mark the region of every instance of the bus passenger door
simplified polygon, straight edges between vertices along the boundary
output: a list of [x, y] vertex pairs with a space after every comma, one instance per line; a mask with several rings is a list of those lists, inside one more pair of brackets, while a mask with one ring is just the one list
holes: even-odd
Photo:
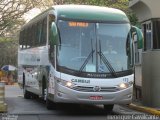
[[56, 46], [58, 42], [57, 43], [58, 39], [58, 33], [57, 28], [55, 22], [55, 16], [53, 15], [49, 15], [48, 31], [49, 35], [48, 33], [48, 40], [49, 52], [48, 50], [49, 54], [49, 59], [50, 65], [49, 74], [48, 89], [48, 94], [49, 96], [51, 100], [54, 97], [50, 97], [50, 96], [54, 95], [55, 91], [55, 80], [60, 77], [60, 72], [59, 74], [56, 70]]

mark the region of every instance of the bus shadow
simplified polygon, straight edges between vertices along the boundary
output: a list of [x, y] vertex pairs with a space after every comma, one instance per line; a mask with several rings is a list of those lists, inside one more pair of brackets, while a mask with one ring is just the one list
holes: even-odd
[[113, 112], [107, 112], [101, 107], [103, 106], [90, 105], [86, 105], [80, 104], [82, 105], [76, 104], [62, 104], [60, 105], [59, 105], [57, 109], [59, 112], [59, 114], [61, 114], [69, 116], [91, 116], [96, 115], [94, 116], [99, 116], [106, 115], [104, 116], [109, 115], [115, 115], [115, 113]]
[[[113, 115], [117, 115], [114, 111], [110, 112], [105, 111], [103, 108], [103, 106], [98, 105], [94, 105], [78, 104], [68, 104], [60, 103], [62, 104], [58, 104], [55, 110], [54, 109], [49, 111], [53, 111], [53, 114], [60, 115], [75, 116], [91, 116], [95, 115], [96, 116]], [[46, 104], [45, 101], [39, 98], [37, 99], [30, 99], [33, 100], [35, 103], [35, 101], [39, 103], [40, 104], [41, 104], [45, 107], [46, 107], [45, 104]]]

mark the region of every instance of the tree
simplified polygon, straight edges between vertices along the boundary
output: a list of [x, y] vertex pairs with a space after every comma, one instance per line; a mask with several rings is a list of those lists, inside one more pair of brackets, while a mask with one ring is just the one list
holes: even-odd
[[17, 42], [15, 37], [15, 40], [12, 36], [12, 38], [2, 38], [1, 36], [0, 41], [0, 52], [1, 50], [0, 54], [1, 58], [0, 56], [0, 67], [2, 67], [4, 65], [11, 64], [16, 66], [17, 64], [17, 51], [18, 47]]
[[117, 8], [123, 10], [123, 11], [127, 11], [128, 9], [128, 0], [55, 0], [55, 3], [60, 4], [78, 4], [91, 5], [104, 6]]
[[28, 12], [30, 10], [35, 7], [38, 7], [42, 9], [42, 10], [45, 9], [45, 8], [53, 5], [53, 1], [51, 0], [0, 0], [0, 52], [0, 67], [7, 64], [17, 65], [17, 59], [18, 41], [18, 31], [20, 28], [24, 23], [25, 22], [23, 17], [24, 13]]
[[23, 5], [26, 4], [30, 4], [28, 3], [24, 3], [24, 1], [21, 1], [19, 2], [15, 0], [9, 0], [11, 1], [5, 0], [0, 0], [1, 5], [0, 6], [0, 16], [1, 14], [0, 19], [0, 36], [5, 36], [10, 33], [8, 32], [11, 31], [11, 27], [13, 29], [19, 25], [22, 24], [23, 20], [22, 22], [22, 15], [30, 9], [31, 9], [32, 6]]
[[53, 5], [53, 1], [51, 0], [0, 0], [0, 36], [5, 36], [9, 34], [13, 33], [13, 29], [15, 31], [16, 28], [19, 28], [20, 25], [24, 24], [24, 21], [22, 15], [23, 17], [24, 13], [28, 12], [30, 10], [35, 7], [43, 7], [41, 8], [47, 7], [51, 5]]

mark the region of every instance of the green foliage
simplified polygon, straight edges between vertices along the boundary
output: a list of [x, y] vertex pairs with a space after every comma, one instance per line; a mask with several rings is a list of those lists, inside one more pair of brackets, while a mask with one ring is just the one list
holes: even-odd
[[17, 45], [18, 41], [17, 42], [16, 38], [13, 38], [9, 37], [11, 38], [6, 37], [8, 38], [4, 37], [0, 37], [0, 52], [1, 50], [0, 55], [0, 67], [2, 67], [4, 65], [10, 64], [16, 66], [17, 66], [17, 57], [18, 43]]
[[30, 10], [35, 7], [44, 8], [49, 7], [47, 6], [52, 6], [53, 4], [53, 0], [0, 0], [0, 31], [0, 36], [8, 36], [9, 33], [11, 37], [11, 34], [15, 34], [20, 27], [20, 26], [24, 24], [23, 15]]
[[78, 4], [91, 5], [102, 6], [111, 7], [123, 10], [123, 11], [127, 11], [128, 9], [128, 0], [64, 0], [63, 4]]
[[0, 44], [2, 44], [4, 42], [9, 42], [13, 40], [10, 38], [0, 37]]
[[138, 19], [135, 13], [131, 12], [129, 12], [128, 15], [128, 17], [132, 25], [136, 26], [140, 28], [140, 22], [139, 24]]

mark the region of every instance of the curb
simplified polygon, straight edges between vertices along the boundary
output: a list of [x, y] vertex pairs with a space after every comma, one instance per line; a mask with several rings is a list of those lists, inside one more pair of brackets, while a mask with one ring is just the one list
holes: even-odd
[[0, 103], [0, 113], [8, 112], [7, 111], [7, 104], [5, 103]]
[[154, 115], [156, 115], [160, 116], [160, 111], [156, 109], [148, 107], [135, 105], [136, 104], [131, 104], [127, 106], [130, 108], [138, 111], [139, 111], [147, 113]]

